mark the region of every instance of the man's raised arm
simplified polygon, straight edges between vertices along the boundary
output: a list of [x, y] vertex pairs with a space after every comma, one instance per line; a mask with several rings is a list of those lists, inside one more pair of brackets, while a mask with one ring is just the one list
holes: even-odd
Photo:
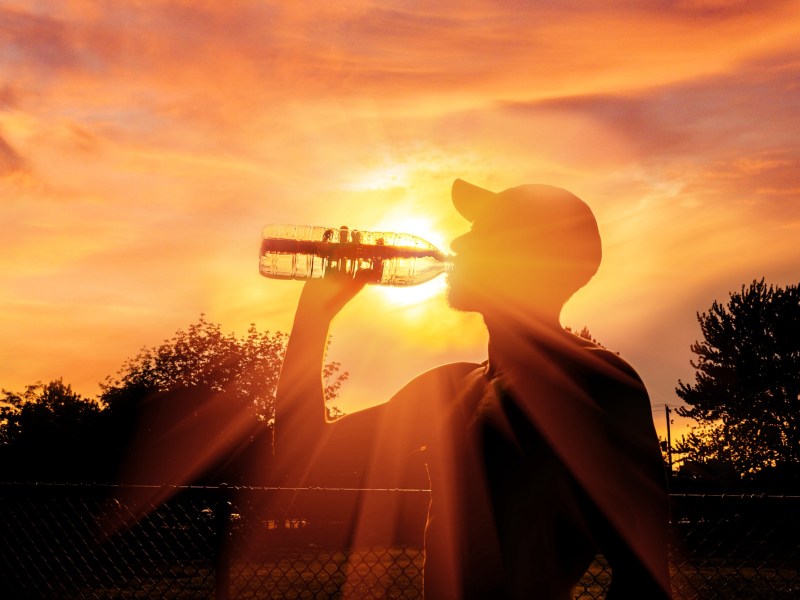
[[317, 280], [310, 280], [305, 284], [299, 300], [276, 391], [274, 438], [273, 452], [280, 479], [279, 483], [285, 484], [287, 475], [293, 480], [302, 479], [323, 442], [327, 420], [322, 373], [323, 364], [330, 324], [335, 315], [363, 288], [365, 282], [342, 277]]
[[438, 367], [419, 375], [403, 387], [387, 402], [328, 421], [325, 406], [322, 371], [329, 326], [334, 316], [363, 286], [362, 282], [343, 279], [313, 280], [306, 283], [300, 299], [277, 388], [274, 439], [274, 482], [279, 485], [332, 484], [350, 486], [403, 487], [410, 469], [420, 468], [424, 486], [426, 478], [421, 450], [437, 433], [448, 413], [457, 407], [456, 399], [464, 377], [479, 366], [473, 363], [455, 363]]

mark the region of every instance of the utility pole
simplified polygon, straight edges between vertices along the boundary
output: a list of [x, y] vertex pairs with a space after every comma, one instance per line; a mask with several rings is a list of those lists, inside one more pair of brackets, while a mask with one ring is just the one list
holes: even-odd
[[671, 443], [670, 420], [670, 413], [671, 411], [669, 405], [665, 404], [666, 418], [667, 445], [668, 469], [668, 474], [671, 478], [673, 471], [672, 452]]

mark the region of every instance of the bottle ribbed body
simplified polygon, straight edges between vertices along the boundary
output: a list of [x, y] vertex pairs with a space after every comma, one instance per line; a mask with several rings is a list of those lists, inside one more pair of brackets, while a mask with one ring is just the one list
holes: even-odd
[[425, 282], [448, 270], [450, 263], [449, 258], [432, 244], [417, 236], [401, 233], [351, 230], [346, 227], [335, 228], [316, 226], [290, 225], [268, 225], [263, 228], [259, 262], [259, 270], [262, 275], [269, 278], [302, 280], [341, 274], [353, 277], [366, 277], [369, 283], [394, 286], [407, 286]]

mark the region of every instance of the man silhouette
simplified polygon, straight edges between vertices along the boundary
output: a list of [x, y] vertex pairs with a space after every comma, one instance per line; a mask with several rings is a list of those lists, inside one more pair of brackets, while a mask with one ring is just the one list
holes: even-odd
[[301, 295], [276, 395], [275, 458], [287, 482], [308, 483], [308, 477], [357, 476], [359, 485], [393, 487], [413, 457], [424, 456], [432, 497], [425, 532], [424, 592], [427, 599], [566, 599], [598, 551], [606, 557], [613, 574], [607, 598], [654, 599], [670, 596], [666, 554], [667, 507], [663, 467], [646, 391], [635, 371], [615, 354], [564, 330], [558, 321], [564, 303], [596, 273], [602, 248], [595, 219], [587, 205], [566, 190], [545, 185], [526, 185], [495, 193], [456, 179], [452, 189], [453, 205], [471, 224], [471, 230], [453, 242], [454, 267], [448, 278], [448, 301], [454, 309], [481, 313], [489, 334], [488, 360], [481, 364], [457, 363], [438, 367], [413, 379], [386, 403], [331, 421], [326, 420], [321, 371], [330, 321], [365, 283], [342, 277], [308, 281]]

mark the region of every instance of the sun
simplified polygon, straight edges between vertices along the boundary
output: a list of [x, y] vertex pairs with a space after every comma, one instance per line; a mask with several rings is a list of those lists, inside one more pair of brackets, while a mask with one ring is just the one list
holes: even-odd
[[[387, 303], [397, 307], [405, 307], [418, 306], [444, 295], [447, 284], [445, 276], [441, 275], [432, 280], [421, 284], [409, 286], [379, 286], [379, 293]], [[449, 253], [449, 246], [446, 242], [444, 236], [434, 223], [432, 218], [424, 216], [414, 216], [389, 214], [376, 225], [376, 230], [389, 231], [412, 234], [422, 238], [433, 244], [445, 254]]]

